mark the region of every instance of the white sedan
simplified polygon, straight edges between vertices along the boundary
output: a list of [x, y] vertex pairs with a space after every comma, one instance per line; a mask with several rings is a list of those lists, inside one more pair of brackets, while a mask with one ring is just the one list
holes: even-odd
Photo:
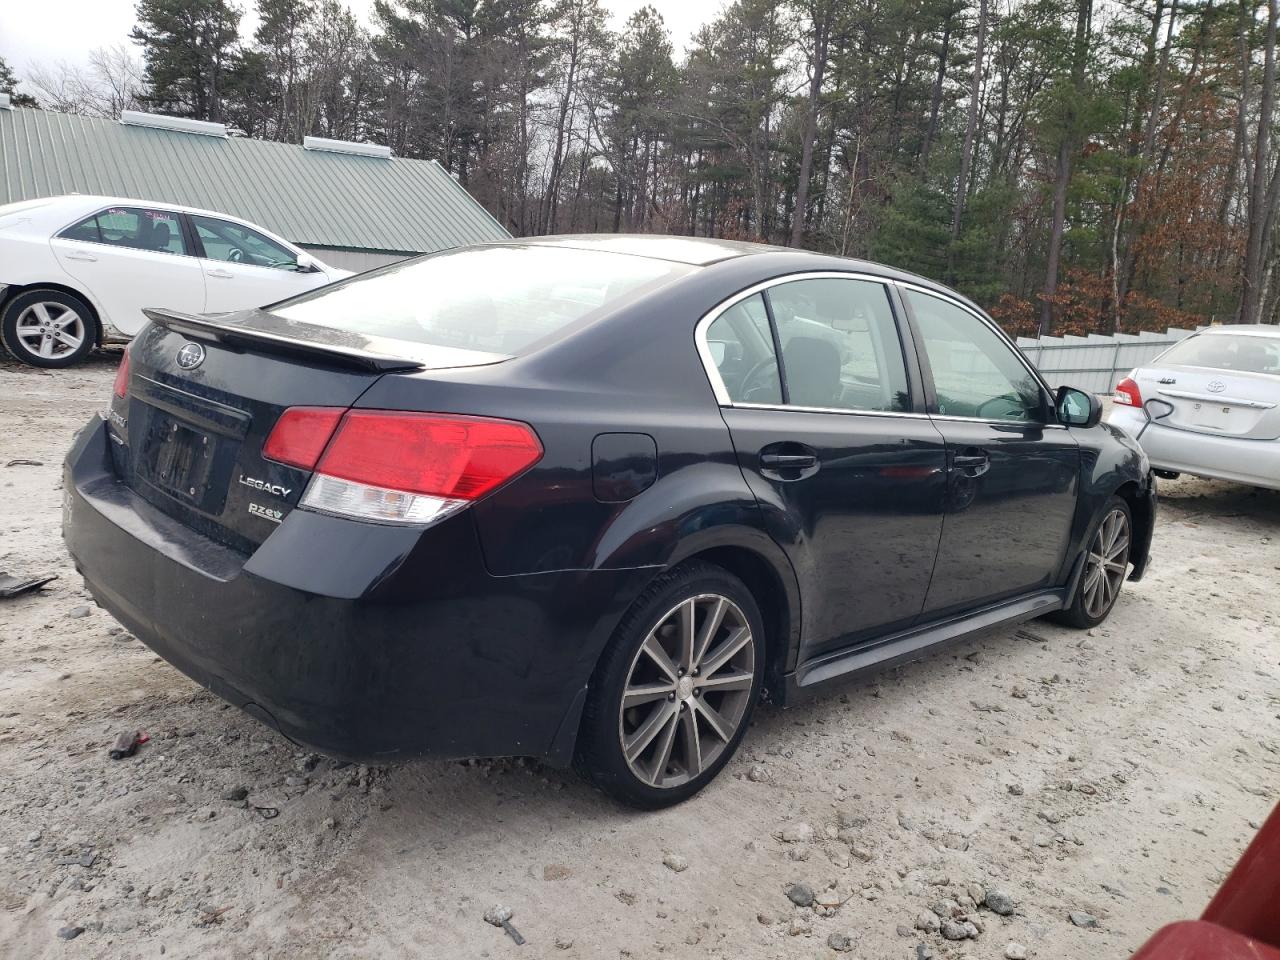
[[349, 271], [333, 268], [260, 227], [223, 214], [151, 201], [77, 195], [34, 200], [0, 206], [0, 340], [14, 358], [39, 367], [65, 367], [80, 360], [98, 343], [127, 341], [146, 324], [143, 307], [163, 307], [194, 314], [233, 311], [275, 302], [350, 275]]
[[1136, 437], [1158, 475], [1171, 476], [1184, 473], [1280, 490], [1280, 329], [1271, 324], [1211, 327], [1186, 338], [1118, 383], [1113, 399], [1114, 406], [1108, 422]]

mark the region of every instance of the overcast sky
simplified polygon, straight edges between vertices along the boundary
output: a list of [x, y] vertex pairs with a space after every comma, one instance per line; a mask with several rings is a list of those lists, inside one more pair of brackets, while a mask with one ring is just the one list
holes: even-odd
[[[20, 77], [26, 75], [32, 65], [60, 60], [83, 65], [90, 50], [126, 41], [135, 20], [135, 0], [0, 0], [0, 53]], [[648, 0], [662, 15], [672, 35], [677, 56], [681, 55], [688, 39], [698, 26], [714, 18], [724, 4], [724, 0]], [[645, 0], [602, 0], [604, 6], [612, 13], [615, 27], [621, 27], [628, 16], [644, 4]], [[374, 0], [345, 0], [346, 4], [366, 23]], [[242, 28], [249, 33], [253, 25], [249, 16], [242, 19]], [[253, 8], [253, 0], [236, 0], [242, 8]]]

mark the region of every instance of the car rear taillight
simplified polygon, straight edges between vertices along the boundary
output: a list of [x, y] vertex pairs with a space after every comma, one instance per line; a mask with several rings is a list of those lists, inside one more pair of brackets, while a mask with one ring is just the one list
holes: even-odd
[[1126, 377], [1119, 382], [1115, 389], [1112, 401], [1117, 404], [1137, 407], [1141, 407], [1143, 403], [1138, 385], [1132, 378]]
[[533, 430], [523, 423], [491, 418], [375, 410], [351, 410], [342, 415], [329, 437], [324, 431], [324, 418], [339, 412], [322, 408], [294, 408], [283, 414], [264, 447], [264, 455], [301, 467], [314, 454], [315, 473], [303, 495], [300, 505], [325, 512], [375, 521], [421, 523], [439, 519], [488, 494], [540, 460], [544, 449]]
[[263, 456], [267, 459], [307, 470], [313, 470], [344, 413], [344, 408], [320, 407], [294, 407], [286, 410], [277, 421], [263, 448]]
[[123, 399], [127, 396], [129, 376], [129, 351], [126, 349], [123, 353], [114, 381], [113, 388], [113, 394], [116, 398]]

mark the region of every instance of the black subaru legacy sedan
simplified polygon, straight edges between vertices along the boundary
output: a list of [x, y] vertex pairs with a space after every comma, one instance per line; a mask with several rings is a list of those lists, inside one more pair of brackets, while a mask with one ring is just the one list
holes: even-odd
[[1078, 628], [1100, 623], [1146, 566], [1155, 510], [1155, 487], [1139, 446], [1101, 422], [1097, 398], [1065, 387], [1054, 392], [981, 309], [942, 286], [874, 263], [746, 244], [664, 237], [579, 236], [479, 245], [388, 266], [259, 310], [198, 318], [155, 309], [123, 359], [109, 407], [79, 434], [65, 464], [65, 542], [97, 601], [154, 650], [197, 681], [298, 742], [336, 756], [372, 761], [426, 753], [450, 757], [525, 755], [574, 764], [605, 791], [640, 807], [660, 807], [694, 795], [731, 759], [762, 696], [783, 703], [813, 685], [904, 660], [979, 629], [1050, 614]]

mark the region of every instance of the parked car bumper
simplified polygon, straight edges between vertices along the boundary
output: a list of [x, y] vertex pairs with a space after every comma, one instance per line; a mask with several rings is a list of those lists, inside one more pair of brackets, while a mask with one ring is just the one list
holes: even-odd
[[1149, 423], [1142, 410], [1117, 406], [1110, 415], [1107, 422], [1138, 438], [1154, 469], [1230, 481], [1280, 490], [1280, 440], [1254, 440], [1200, 433], [1162, 425], [1157, 421]]
[[[599, 653], [624, 610], [654, 572], [650, 569], [567, 571], [505, 577], [488, 575], [471, 517], [465, 512], [426, 530], [377, 526], [295, 509], [251, 556], [240, 554], [172, 520], [114, 477], [104, 425], [97, 418], [80, 433], [65, 463], [64, 539], [95, 599], [148, 646], [191, 678], [300, 743], [332, 755], [365, 762], [426, 753], [450, 757], [526, 755], [570, 760], [585, 688]], [[282, 538], [288, 551], [271, 549], [274, 538]], [[306, 558], [290, 565], [284, 556]]]

